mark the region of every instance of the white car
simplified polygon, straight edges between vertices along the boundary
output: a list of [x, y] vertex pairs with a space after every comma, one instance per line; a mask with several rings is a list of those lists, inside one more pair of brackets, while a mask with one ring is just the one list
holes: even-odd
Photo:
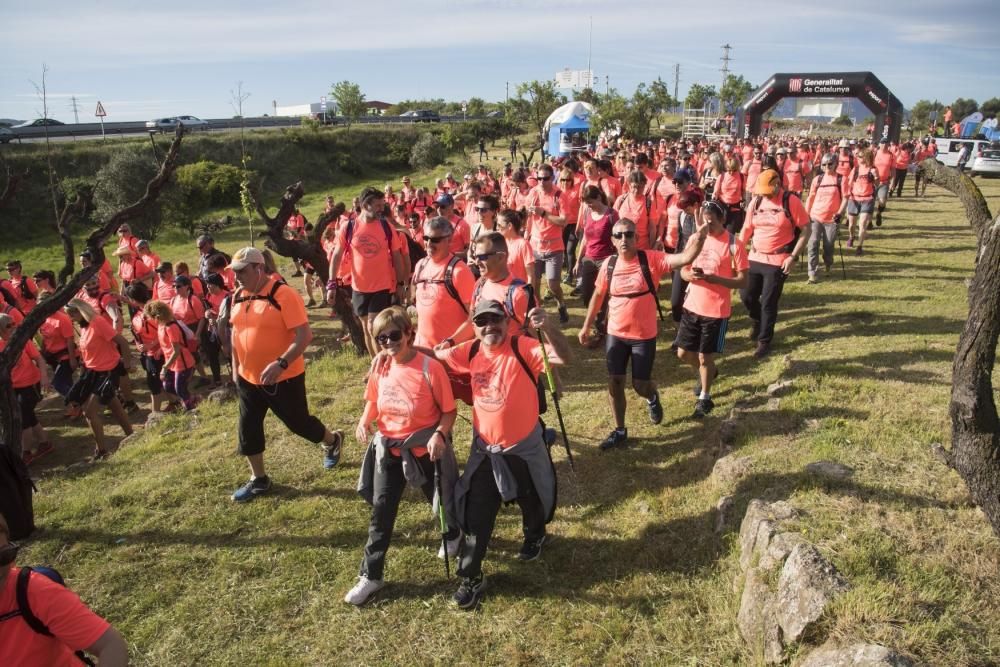
[[162, 133], [175, 130], [177, 125], [180, 124], [189, 129], [208, 129], [208, 122], [193, 116], [183, 115], [184, 116], [169, 117], [151, 120], [145, 123], [147, 130], [157, 130]]
[[969, 162], [969, 172], [970, 176], [1000, 176], [1000, 148], [994, 144], [992, 148], [985, 148]]

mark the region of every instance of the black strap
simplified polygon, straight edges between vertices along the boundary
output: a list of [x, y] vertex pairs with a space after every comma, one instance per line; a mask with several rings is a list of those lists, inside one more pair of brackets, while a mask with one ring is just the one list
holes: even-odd
[[275, 294], [280, 286], [287, 285], [283, 280], [276, 280], [271, 289], [267, 295], [256, 294], [252, 295], [247, 295], [241, 287], [234, 296], [232, 304], [239, 304], [247, 301], [266, 300], [276, 309], [280, 311], [281, 307], [275, 298]]
[[[33, 571], [31, 567], [23, 567], [19, 572], [16, 584], [16, 595], [17, 609], [0, 617], [0, 621], [6, 620], [19, 614], [30, 628], [36, 633], [50, 637], [54, 636], [46, 624], [36, 617], [31, 610], [28, 598], [28, 587], [30, 576]], [[75, 651], [74, 655], [85, 665], [95, 667], [95, 663], [81, 651]]]
[[[532, 382], [533, 385], [538, 386], [539, 382], [531, 370], [519, 349], [519, 342], [520, 336], [513, 334], [510, 338], [511, 347], [515, 357]], [[481, 341], [477, 339], [472, 342], [470, 347], [469, 358], [470, 365], [472, 360], [477, 355], [481, 347]]]
[[[378, 218], [386, 237], [387, 247], [391, 254], [392, 236], [392, 232], [388, 223], [384, 218]], [[355, 220], [357, 219], [352, 217], [347, 224], [347, 228], [345, 233], [347, 246], [350, 246], [353, 237]]]
[[443, 284], [447, 292], [460, 306], [464, 313], [468, 314], [468, 309], [458, 293], [453, 281], [453, 275], [454, 269], [457, 263], [463, 260], [458, 256], [453, 254], [446, 267], [442, 279], [424, 279], [420, 277], [425, 264], [421, 263], [413, 281], [414, 285], [425, 284]]
[[[637, 250], [637, 256], [643, 277], [646, 284], [647, 290], [642, 292], [629, 293], [625, 294], [615, 294], [616, 297], [630, 298], [637, 298], [642, 296], [651, 295], [654, 299], [660, 320], [664, 319], [662, 307], [659, 300], [657, 287], [653, 280], [649, 266], [647, 254], [642, 250]], [[607, 269], [607, 287], [604, 307], [606, 308], [611, 296], [611, 287], [614, 270], [619, 256], [616, 253], [609, 258]]]

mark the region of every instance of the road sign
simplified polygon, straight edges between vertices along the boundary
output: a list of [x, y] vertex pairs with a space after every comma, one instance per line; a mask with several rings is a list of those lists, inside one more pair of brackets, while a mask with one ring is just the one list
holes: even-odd
[[107, 116], [107, 114], [101, 102], [98, 100], [95, 112], [95, 117], [103, 118]]
[[321, 96], [321, 110], [325, 112], [327, 105], [327, 99], [325, 96]]

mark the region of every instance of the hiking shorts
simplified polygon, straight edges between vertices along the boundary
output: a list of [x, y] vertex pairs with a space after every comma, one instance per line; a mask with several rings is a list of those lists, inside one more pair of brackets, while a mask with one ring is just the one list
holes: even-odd
[[701, 316], [684, 309], [682, 314], [674, 344], [677, 348], [690, 352], [705, 354], [719, 354], [723, 353], [728, 324], [728, 318], [713, 318]]
[[37, 385], [31, 385], [31, 386], [15, 389], [16, 399], [20, 409], [21, 417], [21, 425], [23, 429], [31, 428], [39, 424], [35, 411], [35, 408], [41, 399], [41, 395]]
[[118, 368], [107, 371], [98, 371], [90, 369], [85, 369], [80, 378], [70, 391], [67, 397], [67, 402], [75, 402], [83, 406], [91, 396], [95, 396], [101, 405], [106, 406], [116, 397], [119, 383]]
[[613, 376], [622, 376], [626, 375], [629, 359], [631, 358], [632, 379], [646, 381], [651, 379], [653, 364], [655, 357], [657, 339], [635, 340], [620, 338], [610, 335], [606, 335], [606, 352], [608, 373]]
[[874, 210], [875, 204], [875, 200], [871, 199], [859, 201], [849, 198], [847, 210], [848, 215], [871, 214]]
[[565, 254], [563, 251], [554, 252], [541, 254], [535, 253], [534, 271], [536, 279], [541, 278], [544, 271], [544, 276], [547, 280], [554, 281], [559, 281], [561, 274], [561, 270], [564, 262]]
[[876, 191], [876, 199], [880, 202], [884, 204], [887, 200], [889, 189], [889, 183], [880, 184]]
[[354, 290], [351, 295], [352, 306], [357, 317], [365, 317], [369, 315], [375, 315], [391, 306], [393, 296], [392, 292], [388, 290], [367, 293]]

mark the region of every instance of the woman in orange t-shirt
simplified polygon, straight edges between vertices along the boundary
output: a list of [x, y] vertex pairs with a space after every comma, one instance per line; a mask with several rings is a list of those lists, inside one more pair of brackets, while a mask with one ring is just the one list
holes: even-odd
[[[53, 447], [45, 431], [39, 422], [34, 409], [41, 399], [42, 391], [50, 388], [49, 378], [46, 365], [38, 349], [30, 339], [25, 345], [17, 362], [11, 371], [11, 379], [21, 416], [23, 459], [26, 464], [52, 451]], [[0, 315], [0, 351], [3, 350], [16, 325], [10, 315]]]
[[[372, 333], [380, 350], [390, 357], [391, 362], [374, 369], [369, 376], [365, 393], [366, 404], [355, 433], [359, 442], [368, 446], [358, 490], [372, 505], [372, 514], [358, 582], [345, 596], [345, 602], [361, 606], [384, 585], [383, 572], [386, 552], [389, 548], [398, 507], [407, 482], [419, 485], [430, 503], [435, 503], [435, 480], [440, 479], [444, 498], [436, 498], [451, 513], [451, 491], [457, 478], [457, 465], [450, 441], [456, 414], [455, 403], [448, 375], [440, 361], [413, 348], [415, 331], [405, 310], [397, 305], [378, 313], [372, 324]], [[460, 535], [456, 522], [452, 517], [446, 535], [448, 556], [456, 556]]]
[[131, 367], [131, 357], [128, 344], [122, 335], [118, 333], [108, 319], [98, 315], [88, 303], [75, 297], [65, 308], [65, 312], [81, 328], [78, 347], [84, 370], [80, 378], [71, 389], [66, 399], [69, 416], [85, 415], [91, 427], [96, 444], [94, 459], [102, 459], [109, 455], [105, 441], [101, 406], [108, 406], [127, 437], [133, 430], [126, 413], [117, 396], [120, 373], [127, 374]]
[[164, 358], [160, 376], [165, 392], [171, 397], [178, 399], [187, 410], [193, 409], [198, 401], [189, 393], [188, 384], [195, 367], [194, 356], [188, 346], [195, 339], [192, 331], [175, 318], [170, 306], [160, 301], [151, 301], [145, 305], [143, 311], [146, 317], [156, 322], [158, 326], [157, 339]]
[[534, 255], [527, 240], [521, 235], [523, 220], [520, 213], [511, 209], [504, 209], [498, 213], [496, 225], [497, 229], [505, 238], [507, 245], [507, 263], [508, 271], [517, 279], [527, 283], [529, 276], [534, 276]]

